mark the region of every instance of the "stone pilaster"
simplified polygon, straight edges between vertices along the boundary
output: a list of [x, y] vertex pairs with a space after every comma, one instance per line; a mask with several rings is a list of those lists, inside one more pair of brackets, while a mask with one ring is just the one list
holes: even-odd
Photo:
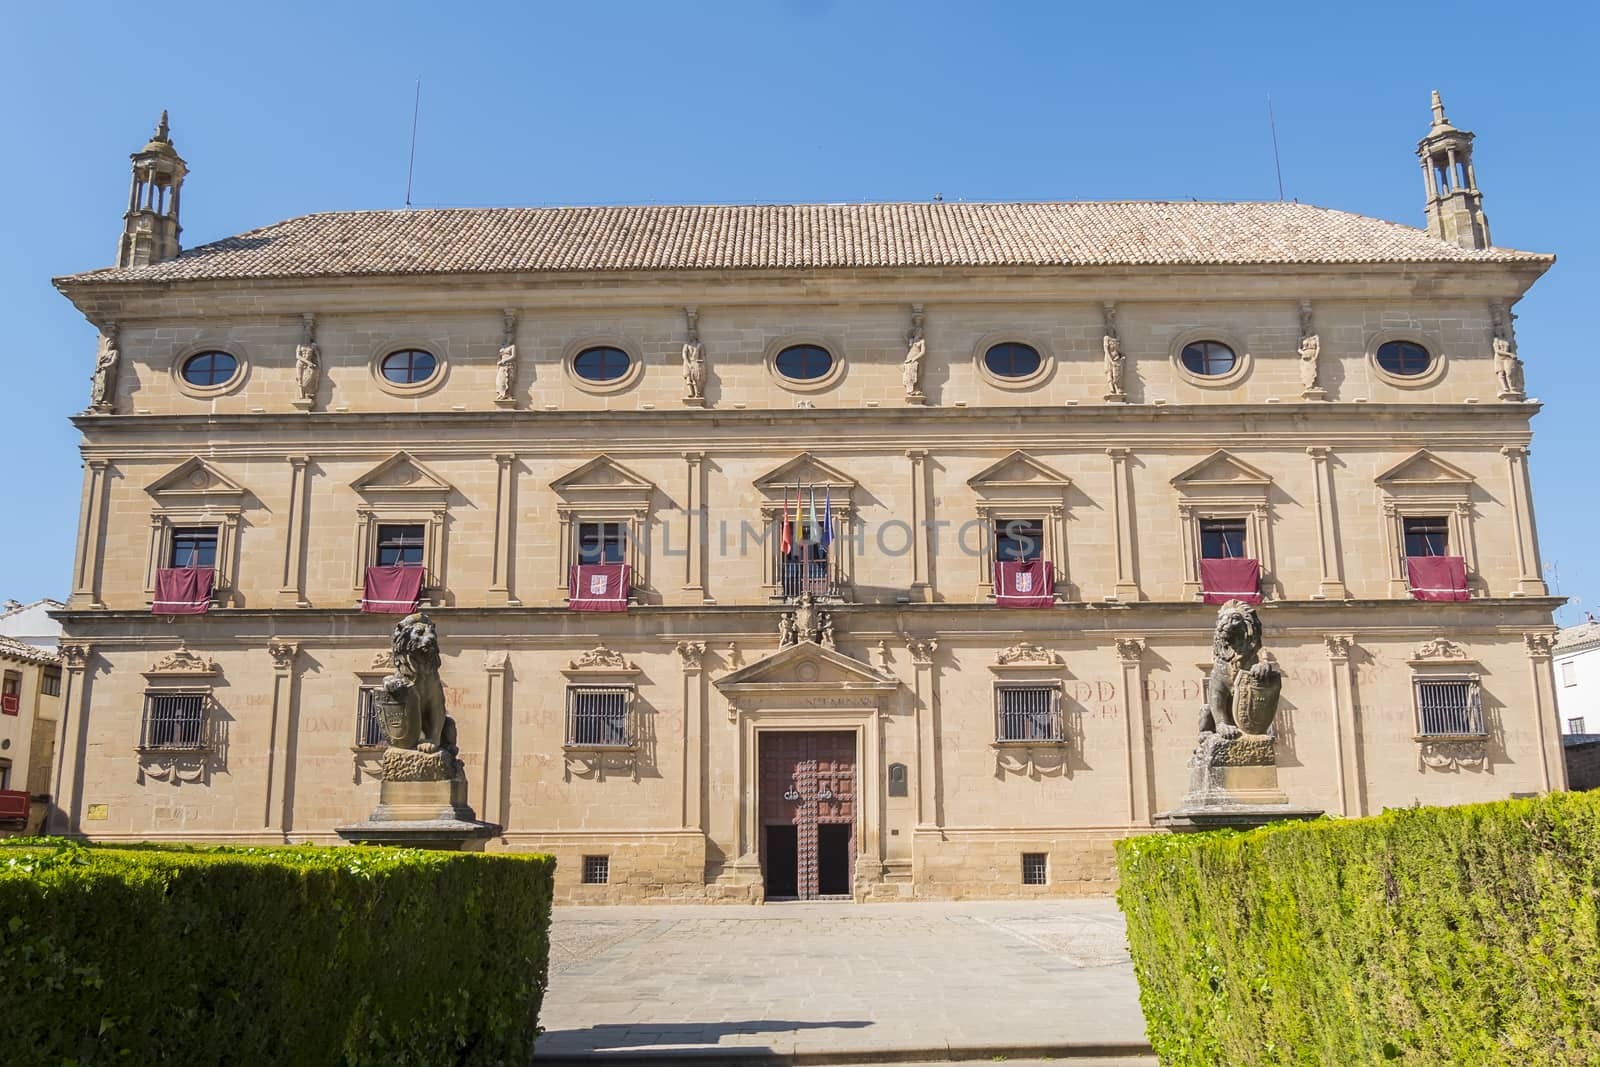
[[511, 593], [511, 571], [514, 554], [513, 548], [515, 507], [516, 453], [502, 452], [492, 454], [497, 465], [495, 537], [489, 598], [490, 603], [507, 606], [520, 606], [520, 601]]
[[684, 743], [682, 767], [682, 798], [681, 825], [687, 829], [704, 829], [703, 800], [708, 783], [705, 778], [703, 756], [706, 708], [703, 663], [706, 645], [699, 641], [680, 641], [674, 646], [682, 664], [684, 724]]
[[99, 589], [101, 534], [103, 525], [109, 461], [102, 459], [91, 459], [86, 462], [84, 481], [80, 506], [80, 522], [74, 570], [74, 585], [69, 606], [75, 609], [86, 607], [104, 608]]
[[686, 466], [686, 489], [684, 501], [685, 573], [683, 589], [704, 594], [706, 535], [703, 467], [705, 453], [701, 451], [686, 451], [681, 454]]
[[504, 787], [510, 776], [510, 747], [506, 740], [511, 714], [509, 685], [510, 677], [510, 654], [505, 651], [490, 651], [483, 654], [486, 679], [484, 759], [479, 809], [484, 820], [505, 827], [508, 821], [504, 791]]
[[913, 691], [917, 721], [917, 824], [919, 828], [935, 827], [943, 825], [942, 779], [939, 762], [938, 739], [940, 735], [939, 710], [935, 657], [938, 647], [937, 640], [930, 638], [907, 638], [907, 648], [912, 660], [914, 671]]
[[1113, 523], [1116, 541], [1116, 567], [1115, 600], [1136, 601], [1140, 599], [1138, 580], [1129, 465], [1130, 450], [1123, 448], [1109, 448], [1105, 450], [1112, 463], [1113, 491]]
[[53, 777], [52, 797], [53, 802], [46, 821], [46, 831], [53, 834], [73, 834], [81, 832], [81, 810], [80, 783], [86, 736], [86, 721], [90, 704], [89, 697], [90, 665], [94, 652], [91, 643], [67, 640], [62, 642], [58, 649], [64, 668], [63, 686], [60, 705], [61, 711], [56, 742], [56, 766]]
[[911, 544], [913, 556], [913, 580], [910, 592], [911, 599], [916, 602], [931, 600], [930, 545], [935, 531], [928, 522], [927, 450], [905, 450], [905, 455], [911, 465]]
[[1519, 446], [1507, 446], [1499, 449], [1508, 461], [1511, 492], [1511, 502], [1519, 571], [1518, 587], [1512, 595], [1523, 596], [1546, 596], [1547, 589], [1542, 577], [1539, 549], [1531, 499], [1531, 487], [1528, 463], [1529, 449]]
[[1153, 776], [1148, 709], [1143, 684], [1142, 659], [1146, 643], [1139, 637], [1117, 637], [1115, 645], [1122, 672], [1123, 714], [1126, 726], [1127, 759], [1126, 763], [1129, 787], [1129, 821], [1135, 825], [1150, 825], [1154, 805]]
[[1555, 636], [1554, 632], [1528, 632], [1523, 635], [1532, 674], [1533, 712], [1542, 773], [1547, 792], [1568, 789], [1564, 750], [1558, 715], [1552, 659]]
[[1330, 698], [1333, 718], [1336, 728], [1334, 738], [1335, 775], [1338, 783], [1339, 815], [1360, 816], [1366, 814], [1363, 763], [1360, 742], [1359, 710], [1355, 700], [1354, 677], [1351, 655], [1354, 645], [1354, 636], [1347, 634], [1329, 634], [1324, 637], [1330, 668]]
[[295, 669], [299, 654], [299, 643], [274, 637], [268, 642], [267, 650], [273, 662], [273, 682], [270, 736], [271, 748], [268, 754], [267, 787], [263, 817], [264, 828], [270, 832], [287, 833], [292, 824], [292, 799], [289, 792], [289, 779], [293, 769], [291, 755], [294, 744], [298, 715]]
[[310, 607], [304, 592], [304, 559], [305, 553], [308, 455], [291, 455], [287, 457], [291, 470], [288, 513], [285, 524], [285, 544], [280, 588], [278, 598], [280, 606]]
[[1314, 466], [1314, 503], [1317, 515], [1318, 547], [1321, 579], [1315, 599], [1346, 599], [1348, 595], [1342, 576], [1342, 561], [1337, 528], [1337, 518], [1330, 460], [1331, 449], [1323, 446], [1316, 446], [1305, 449]]

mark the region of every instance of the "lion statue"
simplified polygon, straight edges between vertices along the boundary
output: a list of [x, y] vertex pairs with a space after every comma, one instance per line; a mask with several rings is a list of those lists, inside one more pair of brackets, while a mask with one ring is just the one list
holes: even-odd
[[1213, 666], [1207, 687], [1206, 702], [1200, 722], [1200, 735], [1216, 734], [1224, 738], [1234, 738], [1243, 734], [1266, 735], [1276, 714], [1282, 675], [1270, 659], [1261, 659], [1262, 625], [1254, 606], [1239, 600], [1230, 600], [1219, 607], [1213, 642]]
[[392, 650], [395, 672], [384, 679], [383, 689], [403, 711], [386, 724], [391, 746], [429, 753], [454, 746], [454, 723], [446, 714], [444, 689], [439, 675], [440, 659], [436, 626], [426, 613], [414, 613], [404, 618], [395, 626], [392, 637]]

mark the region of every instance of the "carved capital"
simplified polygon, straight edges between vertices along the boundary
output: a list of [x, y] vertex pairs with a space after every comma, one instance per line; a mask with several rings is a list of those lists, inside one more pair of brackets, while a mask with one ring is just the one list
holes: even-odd
[[684, 670], [688, 672], [695, 672], [701, 670], [702, 660], [706, 650], [706, 644], [701, 641], [680, 641], [675, 646], [675, 650], [679, 656]]
[[1500, 449], [1501, 454], [1513, 460], [1524, 459], [1529, 455], [1530, 450], [1525, 446], [1502, 446]]
[[1306, 454], [1319, 464], [1328, 458], [1331, 450], [1325, 446], [1311, 446], [1306, 448]]
[[1552, 654], [1555, 641], [1555, 635], [1545, 632], [1529, 632], [1522, 635], [1529, 655], [1533, 658], [1549, 658]]
[[85, 642], [63, 642], [58, 647], [57, 651], [65, 666], [70, 670], [82, 670], [87, 664], [88, 660], [92, 653], [92, 644]]
[[286, 672], [292, 669], [299, 652], [299, 643], [278, 638], [274, 638], [268, 641], [267, 650], [272, 659], [276, 670]]
[[931, 667], [938, 648], [938, 643], [937, 639], [907, 638], [907, 648], [914, 664], [919, 667]]
[[1120, 637], [1114, 639], [1115, 647], [1119, 660], [1125, 665], [1134, 665], [1140, 661], [1145, 650], [1145, 642], [1139, 637]]
[[509, 652], [504, 650], [492, 650], [484, 653], [483, 662], [485, 670], [489, 672], [505, 672], [509, 667]]
[[1327, 652], [1330, 659], [1336, 661], [1348, 660], [1354, 644], [1353, 635], [1343, 634], [1327, 634], [1324, 639]]

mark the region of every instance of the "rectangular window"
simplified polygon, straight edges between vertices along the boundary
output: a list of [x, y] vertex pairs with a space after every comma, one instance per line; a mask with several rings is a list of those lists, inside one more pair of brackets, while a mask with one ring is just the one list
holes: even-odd
[[9, 670], [4, 672], [3, 676], [0, 680], [0, 712], [9, 715], [18, 715], [20, 711], [20, 699], [21, 677], [19, 672]]
[[995, 561], [1002, 562], [1041, 560], [1044, 541], [1043, 524], [1041, 520], [1021, 519], [996, 520], [994, 532], [995, 542]]
[[1585, 718], [1581, 716], [1567, 719], [1568, 730], [1568, 734], [1583, 734], [1586, 732], [1585, 725]]
[[1054, 685], [1001, 685], [996, 689], [997, 742], [1061, 742], [1064, 738], [1060, 709], [1060, 689]]
[[1477, 681], [1463, 680], [1418, 680], [1416, 684], [1419, 732], [1423, 736], [1465, 736], [1480, 737], [1485, 735], [1479, 688]]
[[601, 885], [608, 884], [609, 878], [609, 857], [604, 855], [585, 855], [582, 860], [582, 883], [589, 885]]
[[218, 534], [216, 526], [175, 528], [172, 532], [170, 553], [168, 565], [174, 568], [215, 568]]
[[631, 707], [634, 693], [633, 686], [603, 685], [570, 685], [567, 691], [567, 720], [566, 743], [570, 747], [591, 748], [632, 748], [633, 734], [631, 727]]
[[58, 669], [48, 668], [41, 673], [40, 688], [41, 695], [55, 697], [59, 697], [61, 692], [61, 674]]
[[1408, 557], [1448, 556], [1448, 523], [1445, 517], [1408, 517], [1402, 519], [1404, 539], [1404, 553]]
[[198, 750], [206, 747], [206, 713], [210, 696], [203, 692], [151, 692], [146, 695], [139, 748], [143, 750]]
[[1202, 559], [1233, 559], [1246, 557], [1246, 527], [1244, 519], [1201, 519], [1199, 523], [1200, 539], [1200, 554]]
[[1047, 885], [1048, 866], [1046, 853], [1022, 853], [1022, 885]]
[[620, 564], [626, 562], [626, 522], [581, 522], [578, 527], [577, 550], [579, 564]]
[[378, 749], [388, 747], [387, 734], [375, 703], [375, 697], [383, 691], [380, 685], [362, 685], [358, 692], [358, 698], [355, 747], [361, 749]]
[[1577, 685], [1576, 670], [1576, 660], [1566, 660], [1560, 664], [1560, 670], [1561, 684], [1565, 687], [1571, 687]]
[[12, 766], [10, 760], [0, 761], [0, 791], [6, 791], [10, 789], [10, 779]]
[[375, 562], [377, 566], [422, 566], [424, 561], [425, 539], [425, 526], [421, 524], [380, 524], [377, 528], [377, 542]]

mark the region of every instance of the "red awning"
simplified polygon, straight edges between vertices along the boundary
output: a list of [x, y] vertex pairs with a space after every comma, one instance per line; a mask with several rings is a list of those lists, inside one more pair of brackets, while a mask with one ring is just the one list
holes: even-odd
[[1408, 557], [1406, 559], [1408, 582], [1414, 599], [1425, 601], [1468, 601], [1470, 597], [1468, 592], [1464, 559], [1456, 556], [1436, 556]]
[[421, 593], [424, 569], [417, 565], [368, 566], [365, 581], [365, 592], [360, 605], [362, 611], [369, 613], [407, 614], [414, 610]]
[[1054, 606], [1053, 567], [1049, 561], [1041, 560], [997, 561], [995, 571], [995, 593], [997, 606], [1005, 607], [1047, 608]]
[[208, 610], [216, 572], [212, 568], [184, 567], [180, 568], [162, 568], [157, 571], [152, 613], [166, 615], [189, 614], [203, 614]]
[[1260, 566], [1258, 560], [1245, 558], [1209, 558], [1199, 560], [1199, 566], [1204, 603], [1219, 605], [1231, 600], [1238, 600], [1248, 603], [1260, 603], [1262, 599], [1260, 591]]
[[632, 568], [626, 564], [583, 564], [572, 567], [569, 574], [569, 607], [576, 611], [622, 612], [627, 610]]

